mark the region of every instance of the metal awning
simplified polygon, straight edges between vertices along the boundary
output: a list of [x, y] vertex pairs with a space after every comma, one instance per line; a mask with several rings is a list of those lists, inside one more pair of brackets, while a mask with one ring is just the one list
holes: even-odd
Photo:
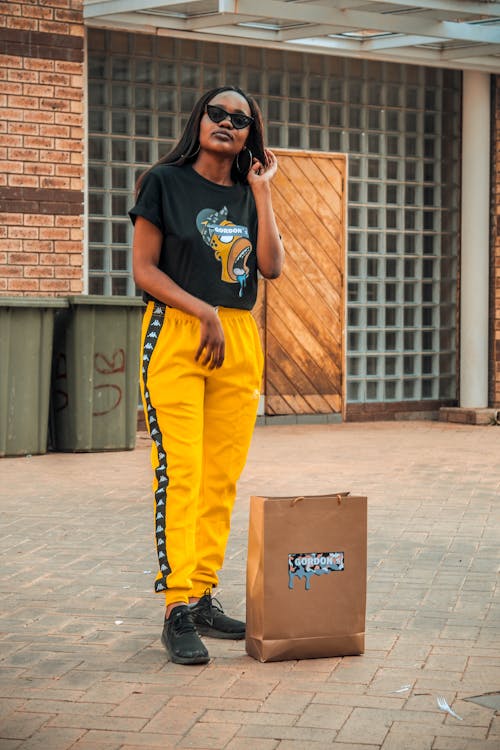
[[84, 0], [84, 18], [88, 26], [135, 30], [162, 35], [173, 34], [187, 38], [289, 49], [378, 60], [500, 73], [500, 2], [485, 0], [423, 0], [413, 3], [393, 0], [182, 0]]

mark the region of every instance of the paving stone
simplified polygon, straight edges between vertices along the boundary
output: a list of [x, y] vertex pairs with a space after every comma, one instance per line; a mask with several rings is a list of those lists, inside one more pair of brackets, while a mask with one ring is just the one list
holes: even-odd
[[224, 748], [234, 736], [239, 729], [239, 725], [203, 722], [198, 723], [178, 742], [177, 747], [184, 748], [196, 748], [220, 750], [220, 748]]
[[[226, 746], [225, 750], [256, 750], [255, 740], [251, 738], [234, 737]], [[259, 750], [273, 750], [278, 747], [283, 747], [279, 740], [265, 739], [259, 739]]]
[[435, 736], [416, 727], [410, 726], [403, 726], [396, 724], [391, 727], [382, 745], [382, 750], [432, 750], [434, 747]]
[[305, 708], [296, 724], [299, 727], [311, 727], [329, 729], [340, 729], [346, 721], [352, 712], [352, 708], [338, 705], [312, 704]]
[[85, 730], [75, 729], [55, 729], [51, 727], [48, 728], [42, 727], [31, 737], [22, 743], [22, 750], [68, 750], [85, 732]]
[[104, 750], [116, 750], [121, 749], [123, 745], [130, 745], [151, 750], [159, 748], [163, 750], [170, 750], [178, 745], [179, 735], [169, 735], [166, 733], [157, 734], [142, 732], [140, 733], [115, 730], [90, 730], [83, 738], [74, 745], [70, 750]]
[[315, 697], [314, 692], [301, 692], [276, 689], [266, 699], [259, 709], [263, 712], [301, 714], [305, 708]]
[[47, 722], [48, 718], [47, 714], [31, 714], [19, 711], [10, 714], [0, 722], [0, 741], [7, 739], [27, 739], [43, 725]]

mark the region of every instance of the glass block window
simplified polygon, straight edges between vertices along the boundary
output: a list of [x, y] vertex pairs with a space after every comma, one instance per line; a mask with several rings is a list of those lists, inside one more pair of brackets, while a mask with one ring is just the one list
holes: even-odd
[[134, 185], [139, 174], [171, 148], [176, 141], [199, 94], [224, 82], [238, 85], [255, 96], [263, 112], [269, 147], [339, 151], [349, 154], [347, 301], [347, 402], [381, 402], [455, 398], [456, 386], [456, 288], [459, 226], [460, 72], [397, 64], [192, 41], [94, 29], [89, 29], [88, 96], [89, 105], [88, 184], [89, 292], [97, 294], [137, 294], [131, 272], [132, 227], [126, 213], [134, 201]]

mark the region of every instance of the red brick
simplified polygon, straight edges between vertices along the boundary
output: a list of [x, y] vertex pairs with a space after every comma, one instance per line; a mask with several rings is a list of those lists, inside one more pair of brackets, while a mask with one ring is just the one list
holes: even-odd
[[40, 105], [41, 109], [51, 110], [56, 111], [70, 111], [70, 102], [65, 98], [61, 98], [57, 99], [53, 98], [45, 98], [40, 100]]
[[56, 274], [57, 278], [64, 279], [76, 278], [80, 278], [82, 270], [81, 271], [81, 266], [74, 267], [70, 266], [61, 266], [59, 267], [55, 267]]
[[32, 253], [22, 252], [20, 253], [9, 253], [9, 263], [15, 265], [38, 265], [38, 253]]
[[71, 75], [81, 75], [83, 69], [82, 64], [68, 61], [64, 61], [57, 60], [55, 63], [55, 71], [63, 73], [67, 73]]
[[82, 14], [81, 10], [55, 10], [55, 16], [56, 20], [60, 21], [64, 21], [70, 23], [78, 24], [82, 25]]
[[55, 146], [57, 150], [66, 151], [74, 151], [81, 152], [83, 148], [83, 144], [81, 140], [77, 139], [59, 139], [55, 138]]
[[40, 135], [47, 136], [52, 138], [57, 137], [62, 138], [66, 138], [70, 136], [70, 127], [66, 126], [52, 124], [50, 125], [40, 125]]
[[22, 278], [24, 279], [13, 279], [9, 281], [8, 285], [8, 289], [14, 291], [36, 291], [40, 288], [38, 282], [35, 280], [28, 279]]
[[2, 109], [2, 116], [4, 120], [16, 121], [17, 120], [22, 120], [24, 115], [24, 109], [16, 109], [13, 106], [9, 105], [8, 109]]
[[40, 266], [29, 266], [24, 269], [24, 274], [25, 278], [54, 278], [54, 268], [47, 266]]
[[38, 108], [39, 104], [37, 100], [31, 97], [26, 96], [22, 96], [10, 95], [8, 99], [9, 101], [9, 107], [13, 108], [30, 109], [34, 109]]
[[63, 86], [70, 86], [70, 78], [69, 74], [66, 74], [54, 72], [48, 73], [40, 73], [40, 84], [47, 84]]
[[42, 71], [51, 71], [55, 69], [55, 61], [53, 60], [38, 58], [26, 58], [24, 66], [25, 68], [30, 69]]
[[22, 266], [7, 266], [4, 268], [2, 268], [2, 277], [10, 277], [14, 278], [23, 276], [23, 270]]
[[54, 174], [55, 168], [53, 164], [47, 163], [43, 164], [38, 162], [24, 164], [24, 173], [28, 174], [49, 175]]
[[9, 158], [13, 160], [22, 161], [34, 161], [38, 160], [39, 155], [39, 151], [35, 149], [15, 148], [11, 148], [9, 151]]
[[41, 228], [38, 230], [40, 239], [55, 240], [70, 240], [70, 230], [68, 229], [50, 227], [52, 228]]
[[35, 19], [32, 20], [28, 18], [11, 18], [10, 27], [18, 29], [28, 31], [36, 31], [38, 25]]
[[81, 227], [82, 223], [82, 219], [80, 216], [70, 215], [62, 215], [55, 218], [55, 225], [58, 226], [77, 227]]
[[71, 189], [70, 181], [68, 178], [60, 177], [54, 177], [42, 177], [40, 183], [42, 188], [48, 188], [65, 190], [67, 189]]
[[39, 235], [39, 229], [36, 227], [30, 227], [20, 226], [14, 227], [10, 226], [8, 230], [8, 237], [15, 239], [37, 239]]
[[60, 253], [82, 253], [82, 245], [80, 242], [66, 241], [54, 241], [54, 248], [55, 252]]
[[52, 97], [54, 94], [54, 87], [46, 85], [34, 84], [25, 84], [23, 87], [23, 93], [25, 96], [40, 97]]
[[44, 110], [36, 110], [38, 111], [26, 112], [24, 113], [24, 117], [25, 121], [45, 123], [50, 123], [54, 122], [54, 113]]
[[24, 244], [24, 249], [27, 251], [33, 251], [38, 253], [49, 252], [52, 250], [52, 243], [48, 241], [41, 241], [39, 240], [35, 241], [27, 240]]
[[4, 15], [13, 16], [17, 16], [21, 15], [21, 5], [18, 3], [5, 2], [0, 4], [0, 14]]
[[16, 135], [12, 134], [10, 135], [4, 135], [2, 138], [2, 146], [14, 148], [15, 147], [21, 147], [23, 144], [23, 139], [21, 135]]
[[12, 252], [22, 252], [23, 248], [23, 244], [21, 239], [17, 238], [18, 239], [9, 238], [0, 239], [0, 251], [9, 253]]
[[3, 68], [23, 68], [24, 61], [22, 57], [18, 56], [6, 55], [0, 55], [0, 66]]
[[63, 115], [56, 113], [55, 116], [55, 124], [62, 124], [70, 126], [76, 126], [81, 127], [82, 123], [82, 115], [68, 113]]
[[0, 223], [3, 225], [22, 225], [23, 221], [23, 214], [19, 213], [11, 213], [5, 212], [0, 214]]
[[23, 223], [26, 225], [32, 225], [42, 227], [50, 227], [54, 225], [54, 217], [50, 215], [42, 214], [25, 214], [23, 217]]
[[23, 85], [18, 82], [4, 82], [2, 85], [2, 93], [9, 95], [9, 97], [16, 95], [23, 95]]
[[29, 149], [29, 148], [44, 149], [49, 149], [54, 147], [54, 139], [49, 137], [37, 136], [26, 136], [24, 140], [24, 146]]
[[23, 163], [20, 161], [5, 162], [2, 165], [2, 169], [4, 173], [14, 173], [21, 174], [23, 171]]
[[34, 18], [43, 19], [52, 19], [54, 16], [54, 12], [53, 8], [49, 7], [36, 7], [31, 4], [28, 7], [23, 9], [23, 15], [29, 15]]
[[67, 280], [55, 279], [49, 279], [45, 280], [40, 280], [40, 291], [69, 291], [69, 284]]
[[55, 171], [56, 175], [64, 176], [77, 177], [82, 177], [82, 171], [83, 171], [81, 167], [77, 165], [68, 165], [65, 164], [61, 165], [55, 165]]
[[35, 71], [31, 71], [12, 69], [8, 69], [7, 74], [8, 80], [13, 81], [27, 82], [36, 83], [38, 82], [38, 73]]
[[[48, 161], [53, 163], [56, 153], [54, 150], [40, 150], [40, 161]], [[57, 159], [60, 163], [60, 161], [69, 162], [70, 160], [70, 154], [59, 151], [57, 154]]]
[[69, 264], [69, 255], [58, 254], [57, 256], [53, 253], [40, 253], [40, 265], [49, 265], [56, 266], [64, 263]]
[[39, 28], [40, 32], [65, 35], [69, 35], [70, 28], [68, 24], [64, 23], [40, 21]]
[[33, 123], [17, 122], [11, 122], [8, 126], [8, 131], [11, 133], [17, 133], [29, 135], [37, 135], [40, 129], [38, 125]]
[[26, 175], [18, 175], [14, 174], [9, 176], [8, 184], [12, 186], [37, 187], [39, 186], [39, 181], [37, 177]]

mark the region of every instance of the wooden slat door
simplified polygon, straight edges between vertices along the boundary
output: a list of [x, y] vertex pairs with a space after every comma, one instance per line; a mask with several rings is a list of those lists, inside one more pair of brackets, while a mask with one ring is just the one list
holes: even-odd
[[275, 150], [279, 163], [279, 170], [273, 182], [273, 205], [286, 252], [285, 268], [280, 278], [265, 284], [256, 309], [257, 317], [261, 323], [266, 355], [265, 385], [265, 412], [269, 415], [322, 413], [344, 413], [344, 289], [346, 156], [332, 153]]

